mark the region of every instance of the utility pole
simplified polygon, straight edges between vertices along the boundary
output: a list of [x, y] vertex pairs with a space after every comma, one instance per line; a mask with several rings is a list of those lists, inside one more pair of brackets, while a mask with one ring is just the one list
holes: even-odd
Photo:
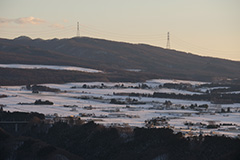
[[166, 49], [170, 49], [170, 35], [168, 31], [167, 36], [167, 42]]
[[77, 37], [80, 37], [80, 31], [79, 26], [79, 22], [77, 22]]

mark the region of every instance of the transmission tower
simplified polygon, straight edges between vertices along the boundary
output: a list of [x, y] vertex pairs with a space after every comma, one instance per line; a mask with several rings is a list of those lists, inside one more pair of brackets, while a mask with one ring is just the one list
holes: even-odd
[[170, 35], [168, 31], [167, 36], [167, 42], [166, 49], [170, 49]]
[[80, 31], [79, 26], [79, 22], [77, 22], [77, 37], [80, 37]]

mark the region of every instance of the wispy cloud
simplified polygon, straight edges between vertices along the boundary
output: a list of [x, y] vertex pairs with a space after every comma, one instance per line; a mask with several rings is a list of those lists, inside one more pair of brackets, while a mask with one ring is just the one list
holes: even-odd
[[54, 28], [63, 29], [64, 27], [64, 26], [60, 24], [52, 24], [48, 26]]
[[11, 20], [4, 18], [0, 18], [0, 24], [5, 24], [11, 22]]
[[41, 19], [30, 16], [31, 17], [24, 17], [15, 19], [1, 18], [0, 19], [0, 25], [3, 24], [15, 23], [16, 24], [31, 24], [35, 25], [45, 23], [46, 21]]
[[32, 17], [26, 17], [22, 18], [19, 18], [14, 20], [15, 23], [20, 24], [39, 24], [44, 23], [47, 21], [38, 18]]
[[12, 23], [12, 20], [4, 18], [0, 18], [0, 27], [1, 27], [10, 23], [11, 21]]

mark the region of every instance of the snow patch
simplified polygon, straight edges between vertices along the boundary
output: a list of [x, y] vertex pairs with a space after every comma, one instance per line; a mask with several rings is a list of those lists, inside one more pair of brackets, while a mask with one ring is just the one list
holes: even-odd
[[21, 64], [0, 64], [0, 67], [5, 68], [9, 68], [26, 69], [45, 69], [60, 70], [64, 70], [77, 71], [93, 73], [99, 73], [103, 71], [92, 69], [80, 67], [70, 66], [66, 66], [50, 65], [37, 65]]

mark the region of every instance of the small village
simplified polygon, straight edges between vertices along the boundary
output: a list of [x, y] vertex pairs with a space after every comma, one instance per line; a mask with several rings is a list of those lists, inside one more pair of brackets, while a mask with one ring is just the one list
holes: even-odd
[[[80, 83], [57, 85], [52, 84], [40, 85], [33, 85], [10, 87], [0, 87], [2, 100], [1, 109], [5, 111], [24, 111], [44, 113], [45, 115], [44, 123], [49, 124], [53, 124], [57, 122], [64, 122], [70, 125], [75, 125], [85, 123], [92, 121], [99, 124], [110, 127], [111, 126], [129, 127], [133, 129], [136, 127], [155, 128], [169, 128], [173, 129], [175, 133], [181, 132], [185, 137], [189, 137], [201, 135], [223, 135], [233, 137], [239, 137], [240, 133], [240, 103], [232, 103], [238, 100], [234, 98], [239, 95], [236, 87], [232, 86], [227, 86], [198, 82], [184, 82], [178, 83], [175, 81], [158, 80], [154, 80], [143, 83], [104, 83], [100, 82]], [[208, 93], [214, 93], [213, 99], [223, 102], [221, 103], [215, 103], [218, 101], [211, 101], [207, 98], [213, 95]], [[219, 93], [229, 95], [227, 99], [218, 96]], [[9, 103], [11, 99], [16, 104]], [[197, 100], [202, 97], [204, 100]]]

